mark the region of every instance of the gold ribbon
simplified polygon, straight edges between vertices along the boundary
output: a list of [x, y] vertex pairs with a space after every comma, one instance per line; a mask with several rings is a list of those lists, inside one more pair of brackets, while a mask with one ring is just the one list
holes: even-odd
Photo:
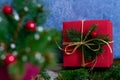
[[[86, 46], [87, 47], [91, 50], [94, 51], [98, 51], [100, 49], [100, 45], [97, 47], [99, 48], [93, 49], [89, 46], [92, 45], [97, 45], [93, 43], [88, 43], [95, 40], [100, 41], [106, 44], [108, 47], [111, 53], [112, 53], [112, 49], [109, 43], [113, 43], [113, 41], [109, 42], [104, 41], [106, 40], [98, 39], [92, 39], [85, 41], [86, 40], [88, 35], [87, 34], [83, 40], [83, 36], [82, 34], [81, 37], [81, 41], [79, 42], [63, 42], [63, 45], [65, 45], [65, 49], [64, 50], [67, 55], [71, 55], [72, 54], [80, 47], [82, 47], [82, 67], [84, 67], [89, 64], [95, 62], [94, 67], [96, 63], [95, 61], [97, 60], [97, 56], [96, 55], [96, 59], [88, 63], [85, 63], [84, 54], [84, 50], [82, 45]], [[83, 35], [84, 26], [84, 20], [82, 20], [82, 25], [81, 32]], [[67, 49], [71, 47], [75, 47], [71, 50], [68, 50], [70, 49]], [[60, 48], [60, 47], [59, 46], [59, 48]]]

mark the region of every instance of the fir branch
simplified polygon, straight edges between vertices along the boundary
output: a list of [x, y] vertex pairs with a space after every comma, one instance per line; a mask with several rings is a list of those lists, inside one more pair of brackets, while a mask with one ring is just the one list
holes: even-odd
[[120, 63], [119, 65], [120, 61], [120, 59], [118, 63], [117, 62], [118, 59], [116, 60], [115, 61], [111, 68], [107, 69], [99, 69], [97, 68], [95, 69], [91, 72], [88, 71], [88, 69], [80, 68], [82, 69], [70, 70], [63, 70], [58, 73], [59, 74], [56, 80], [119, 80], [120, 78]]
[[[14, 34], [13, 42], [15, 43], [19, 33], [21, 26], [22, 28], [22, 23], [25, 15], [26, 13], [24, 10], [24, 9], [20, 12], [23, 14], [20, 15], [20, 19], [17, 25], [17, 28]], [[29, 1], [30, 0], [25, 0], [25, 6], [27, 6], [27, 5]]]
[[15, 43], [18, 36], [18, 34], [22, 25], [22, 22], [24, 17], [23, 15], [20, 19], [20, 21], [18, 23], [17, 28], [14, 34], [13, 42]]
[[43, 5], [37, 8], [37, 12], [33, 19], [36, 23], [37, 21], [37, 19], [40, 12], [43, 12]]
[[[54, 80], [119, 80], [120, 76], [120, 63], [119, 65], [120, 61], [119, 59], [115, 59], [114, 62], [114, 64], [110, 67], [112, 68], [107, 69], [103, 68], [105, 69], [101, 68], [103, 69], [99, 68], [95, 68], [91, 71], [88, 70], [90, 69], [84, 68], [77, 69], [71, 70], [62, 70], [58, 72], [58, 77]], [[49, 76], [47, 72], [45, 71], [41, 71], [41, 73], [35, 77], [40, 77], [45, 79], [46, 80], [52, 76]], [[38, 78], [37, 80], [39, 80]]]
[[81, 36], [82, 34], [78, 31], [75, 29], [68, 29], [66, 33], [68, 39], [69, 39], [74, 42], [82, 41], [81, 40]]
[[89, 35], [90, 37], [91, 32], [95, 31], [97, 27], [97, 25], [95, 24], [93, 24], [85, 36], [85, 37], [83, 41], [85, 41], [88, 37]]
[[16, 25], [17, 21], [12, 17], [14, 16], [9, 15], [11, 16], [5, 16], [9, 23], [11, 25], [16, 27], [17, 23]]
[[85, 69], [77, 69], [75, 70], [65, 70], [60, 72], [59, 75], [56, 80], [83, 80], [88, 78], [89, 76], [89, 74], [87, 70]]

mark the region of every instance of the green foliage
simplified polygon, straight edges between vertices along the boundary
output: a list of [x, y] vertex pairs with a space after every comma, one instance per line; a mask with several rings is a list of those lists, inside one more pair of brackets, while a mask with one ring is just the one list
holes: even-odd
[[92, 73], [90, 73], [90, 78], [94, 80], [119, 80], [120, 78], [120, 64], [116, 64], [118, 65], [114, 65], [109, 69], [102, 71], [104, 70], [100, 71], [95, 71]]
[[81, 41], [81, 38], [82, 34], [78, 31], [74, 29], [68, 29], [66, 33], [67, 37], [72, 41], [74, 42]]
[[42, 70], [40, 74], [43, 78], [44, 77], [45, 80], [50, 80], [50, 76], [47, 74], [45, 70], [43, 72]]
[[4, 40], [5, 39], [7, 38], [5, 37], [8, 32], [7, 29], [6, 29], [8, 25], [6, 24], [8, 23], [5, 19], [2, 18], [6, 18], [5, 17], [1, 12], [0, 14], [0, 18], [4, 20], [1, 21], [0, 24], [1, 26], [2, 24], [1, 30], [0, 28], [0, 33], [1, 37], [0, 35], [0, 41]]
[[112, 66], [112, 68], [110, 70], [105, 73], [106, 74], [105, 78], [106, 80], [112, 78], [110, 79], [119, 80], [120, 78], [120, 64], [119, 64]]
[[91, 33], [95, 31], [97, 29], [97, 25], [95, 24], [93, 24], [87, 33], [84, 35], [75, 29], [68, 29], [66, 32], [67, 38], [71, 40], [73, 42], [80, 42], [83, 44], [77, 44], [79, 45], [79, 49], [83, 52], [81, 53], [84, 53], [85, 58], [89, 60], [94, 60], [98, 54], [101, 54], [103, 50], [102, 51], [102, 47], [106, 44], [105, 42], [109, 43], [109, 39], [108, 35], [99, 35], [93, 38], [91, 35]]
[[[43, 3], [34, 3], [34, 1], [32, 0], [16, 0], [18, 1], [14, 0], [13, 1], [12, 6], [13, 6], [17, 13], [19, 13], [20, 17], [23, 17], [23, 25], [25, 21], [26, 22], [28, 20], [34, 20], [35, 21], [37, 25], [43, 25], [46, 21], [47, 17], [49, 13], [49, 10], [46, 10], [43, 5]], [[26, 8], [29, 10], [25, 11], [25, 9]]]
[[70, 70], [66, 71], [68, 70], [64, 71], [62, 71], [61, 70], [60, 75], [57, 79], [58, 80], [83, 80], [88, 78], [89, 74], [87, 70], [83, 69], [79, 69], [77, 70]]
[[[20, 13], [21, 16], [22, 14], [22, 12], [25, 5], [25, 2], [20, 0], [13, 0], [12, 5], [15, 10], [19, 13]], [[25, 0], [25, 1], [26, 1], [27, 0]]]
[[97, 25], [95, 24], [93, 24], [85, 36], [83, 40], [86, 41], [84, 40], [89, 40], [91, 37], [91, 33], [95, 31], [97, 27]]
[[92, 71], [90, 71], [87, 69], [83, 69], [69, 70], [65, 70], [61, 71], [58, 73], [59, 75], [56, 80], [119, 80], [120, 78], [120, 64], [116, 64], [115, 66], [115, 64], [109, 69], [103, 69], [99, 68], [101, 69], [96, 69]]

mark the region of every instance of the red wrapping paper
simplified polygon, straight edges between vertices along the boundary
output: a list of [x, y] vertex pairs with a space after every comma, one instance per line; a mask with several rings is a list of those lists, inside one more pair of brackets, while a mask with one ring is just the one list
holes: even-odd
[[[91, 25], [96, 24], [98, 25], [98, 27], [96, 31], [98, 35], [104, 34], [108, 34], [111, 41], [113, 41], [112, 30], [112, 23], [108, 20], [86, 20], [85, 22], [84, 20], [84, 25], [83, 34], [87, 34], [85, 33], [90, 29]], [[84, 60], [89, 63], [91, 64], [89, 64], [84, 67], [93, 67], [93, 65], [95, 65], [94, 67], [108, 68], [112, 65], [113, 61], [113, 53], [110, 52], [110, 50], [106, 44], [104, 47], [103, 45], [103, 53], [99, 55], [98, 56], [96, 62], [97, 63], [93, 62], [91, 63], [91, 62]], [[64, 51], [63, 59], [63, 63], [64, 67], [81, 67], [82, 63], [82, 55], [80, 50], [76, 50], [73, 54], [69, 55], [67, 55]], [[81, 32], [82, 21], [73, 21], [69, 22], [63, 22], [63, 42], [71, 42], [69, 41], [71, 40], [67, 39], [66, 34], [66, 30], [71, 29], [69, 28], [73, 28]], [[110, 45], [113, 50], [113, 46], [112, 45], [114, 44], [110, 44]], [[65, 48], [65, 46], [62, 47]]]

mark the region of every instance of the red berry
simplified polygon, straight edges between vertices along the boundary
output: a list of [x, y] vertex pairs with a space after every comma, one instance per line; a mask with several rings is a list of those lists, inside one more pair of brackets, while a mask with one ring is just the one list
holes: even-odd
[[26, 22], [25, 26], [28, 31], [32, 31], [32, 32], [36, 30], [36, 25], [33, 21], [29, 21], [27, 22]]
[[92, 32], [91, 35], [94, 39], [97, 35], [97, 33], [96, 32]]
[[12, 14], [13, 10], [11, 6], [9, 5], [4, 5], [2, 9], [2, 10], [5, 15], [9, 15]]
[[5, 56], [4, 62], [9, 65], [10, 64], [15, 62], [16, 61], [16, 57], [13, 55], [9, 53]]

